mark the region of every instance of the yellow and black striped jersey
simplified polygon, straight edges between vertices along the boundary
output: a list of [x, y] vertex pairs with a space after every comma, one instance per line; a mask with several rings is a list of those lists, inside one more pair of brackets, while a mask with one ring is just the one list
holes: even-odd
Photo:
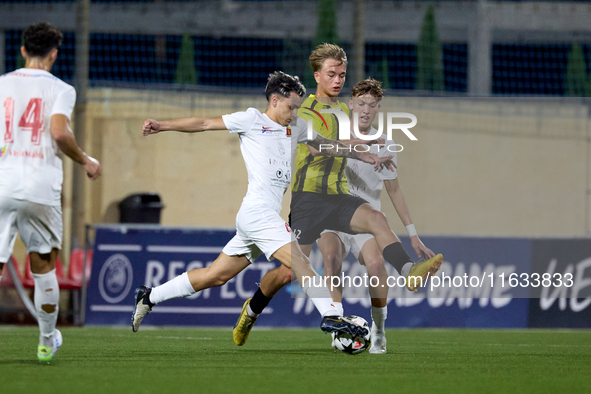
[[[299, 143], [295, 162], [296, 170], [291, 192], [310, 192], [324, 194], [350, 194], [346, 176], [344, 171], [346, 167], [346, 158], [327, 156], [312, 156], [307, 146]], [[335, 114], [322, 114], [320, 109], [339, 109], [349, 115], [349, 110], [346, 104], [337, 101], [336, 105], [328, 105], [321, 102], [314, 95], [310, 95], [302, 104], [298, 111], [298, 115], [307, 123], [310, 118], [313, 122], [313, 127], [316, 132], [329, 139], [338, 140], [338, 122]]]

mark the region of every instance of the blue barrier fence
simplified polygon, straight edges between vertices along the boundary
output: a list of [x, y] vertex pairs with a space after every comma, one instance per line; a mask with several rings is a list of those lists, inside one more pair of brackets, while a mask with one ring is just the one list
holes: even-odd
[[[446, 256], [440, 271], [449, 276], [460, 277], [464, 275], [493, 277], [538, 273], [573, 273], [573, 285], [558, 287], [485, 286], [475, 287], [428, 287], [415, 294], [396, 287], [390, 288], [387, 327], [460, 327], [483, 328], [570, 327], [591, 327], [591, 240], [543, 240], [453, 237], [423, 237], [423, 241], [432, 249]], [[205, 267], [212, 263], [234, 234], [234, 230], [173, 228], [122, 225], [97, 227], [92, 272], [87, 295], [85, 323], [93, 325], [128, 325], [133, 307], [133, 291], [138, 285], [157, 286], [190, 269]], [[229, 326], [234, 324], [244, 301], [253, 295], [263, 275], [279, 264], [261, 258], [222, 287], [205, 290], [186, 298], [167, 301], [156, 307], [145, 323], [151, 325]], [[320, 316], [309, 299], [292, 296], [301, 293], [298, 284], [286, 287], [275, 297], [259, 319], [258, 325], [281, 327], [318, 327]], [[344, 304], [345, 313], [358, 315], [370, 320], [370, 302], [366, 288], [345, 289]], [[343, 265], [343, 272], [350, 277], [363, 276], [365, 270], [349, 255]], [[320, 252], [315, 247], [310, 259], [320, 272], [322, 263]], [[411, 251], [408, 239], [403, 238], [403, 245]]]

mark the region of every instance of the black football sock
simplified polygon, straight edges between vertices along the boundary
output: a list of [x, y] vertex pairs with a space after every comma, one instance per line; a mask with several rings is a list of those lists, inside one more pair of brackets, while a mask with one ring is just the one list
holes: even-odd
[[264, 295], [259, 287], [254, 295], [251, 300], [249, 306], [250, 304], [250, 309], [256, 314], [260, 314], [267, 306], [271, 300], [271, 298], [269, 298]]
[[405, 250], [400, 242], [396, 242], [386, 246], [383, 251], [384, 260], [391, 264], [400, 274], [404, 265], [410, 262], [412, 263], [413, 261]]

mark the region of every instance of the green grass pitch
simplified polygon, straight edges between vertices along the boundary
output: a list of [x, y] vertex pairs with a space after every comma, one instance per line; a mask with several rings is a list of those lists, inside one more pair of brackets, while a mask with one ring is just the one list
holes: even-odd
[[330, 346], [330, 338], [319, 330], [260, 329], [252, 332], [246, 345], [240, 348], [233, 344], [230, 329], [187, 329], [165, 328], [148, 330], [143, 327], [138, 333], [132, 333], [130, 328], [62, 328], [64, 344], [50, 364], [41, 365], [36, 361], [37, 327], [0, 327], [0, 392], [5, 394], [26, 393], [122, 393], [155, 393], [159, 394], [204, 393], [433, 393], [591, 393], [591, 331], [545, 330], [478, 330], [432, 329], [393, 330], [387, 331], [388, 355], [372, 355], [367, 352], [353, 356], [334, 351]]

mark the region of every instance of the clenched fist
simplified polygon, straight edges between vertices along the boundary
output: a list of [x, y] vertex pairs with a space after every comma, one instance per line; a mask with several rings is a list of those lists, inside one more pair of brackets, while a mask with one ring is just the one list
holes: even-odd
[[158, 121], [152, 119], [148, 119], [144, 121], [143, 128], [143, 135], [145, 136], [153, 134], [155, 134], [161, 131], [160, 129], [160, 125]]

